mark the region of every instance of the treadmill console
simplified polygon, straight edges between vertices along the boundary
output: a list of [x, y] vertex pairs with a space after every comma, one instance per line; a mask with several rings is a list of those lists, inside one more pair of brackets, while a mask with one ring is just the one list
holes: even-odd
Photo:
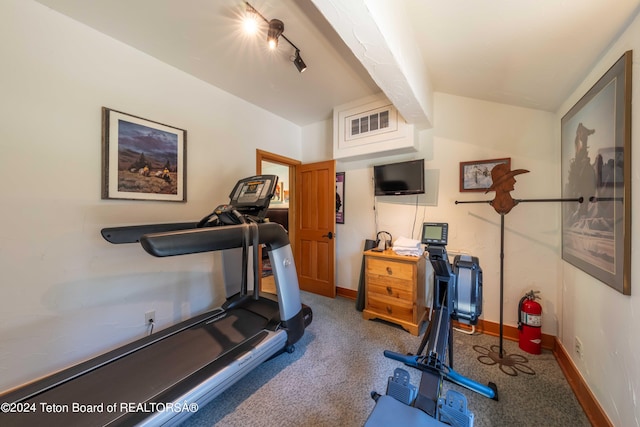
[[431, 245], [446, 246], [448, 241], [448, 223], [424, 223], [423, 226], [421, 243], [427, 245]]
[[251, 177], [245, 178], [237, 182], [229, 196], [230, 200], [228, 204], [219, 205], [209, 214], [203, 218], [197, 223], [196, 228], [226, 225], [233, 225], [245, 223], [247, 219], [258, 222], [263, 222], [265, 216], [271, 200], [275, 193], [278, 180], [278, 175], [259, 175]]
[[259, 175], [240, 180], [235, 186], [229, 196], [231, 201], [228, 203], [241, 213], [246, 214], [263, 217], [275, 193], [278, 180], [277, 175]]

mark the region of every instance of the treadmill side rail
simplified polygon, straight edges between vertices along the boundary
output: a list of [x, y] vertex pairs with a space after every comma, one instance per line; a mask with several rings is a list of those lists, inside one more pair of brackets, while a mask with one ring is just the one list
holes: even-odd
[[[189, 404], [197, 403], [197, 408], [201, 408], [230, 387], [259, 365], [271, 357], [285, 346], [286, 338], [284, 331], [270, 332], [268, 337], [248, 353], [235, 360], [221, 371], [210, 377], [203, 380], [199, 385], [183, 395], [175, 399], [172, 406], [182, 410], [156, 412], [148, 417], [137, 420], [137, 426], [172, 426], [177, 425], [193, 414], [190, 406], [185, 407], [184, 403]], [[115, 424], [130, 425], [132, 420], [126, 418]]]

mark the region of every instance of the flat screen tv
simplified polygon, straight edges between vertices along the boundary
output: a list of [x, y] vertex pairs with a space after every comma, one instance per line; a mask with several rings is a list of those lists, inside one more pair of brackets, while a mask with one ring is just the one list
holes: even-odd
[[374, 166], [374, 191], [376, 196], [395, 195], [403, 195], [422, 194], [425, 192], [424, 179], [424, 159], [415, 160]]

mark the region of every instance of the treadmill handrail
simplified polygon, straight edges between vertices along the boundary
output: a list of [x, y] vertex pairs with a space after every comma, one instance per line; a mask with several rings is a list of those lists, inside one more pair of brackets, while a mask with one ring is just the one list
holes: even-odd
[[[244, 225], [231, 225], [227, 226], [202, 228], [169, 232], [148, 234], [141, 237], [140, 242], [142, 246], [148, 253], [157, 257], [163, 257], [198, 253], [222, 250], [242, 247]], [[266, 245], [269, 250], [274, 250], [290, 244], [288, 235], [282, 226], [276, 223], [259, 223], [258, 227], [259, 243]]]
[[115, 244], [126, 244], [139, 242], [141, 237], [146, 234], [177, 231], [197, 228], [198, 222], [187, 222], [183, 223], [170, 223], [154, 224], [126, 226], [102, 228], [101, 233], [102, 237], [110, 243]]

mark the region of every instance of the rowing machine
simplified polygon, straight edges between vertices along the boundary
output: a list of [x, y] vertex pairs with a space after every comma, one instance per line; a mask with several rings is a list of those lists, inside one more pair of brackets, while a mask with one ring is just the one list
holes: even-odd
[[[404, 425], [415, 425], [416, 411], [423, 412], [432, 418], [427, 425], [444, 425], [443, 423], [459, 426], [473, 427], [473, 413], [467, 410], [466, 396], [451, 390], [442, 398], [441, 393], [443, 380], [450, 381], [491, 399], [498, 400], [497, 386], [493, 383], [483, 385], [453, 370], [452, 320], [475, 326], [482, 309], [482, 272], [477, 258], [465, 255], [457, 255], [452, 266], [447, 253], [448, 223], [423, 223], [422, 242], [425, 246], [434, 271], [433, 318], [426, 330], [416, 355], [403, 355], [392, 351], [384, 350], [385, 357], [402, 362], [406, 365], [419, 369], [422, 373], [419, 387], [414, 399], [405, 403], [406, 408], [398, 410], [397, 405], [386, 403], [380, 405], [380, 398], [392, 397], [398, 400], [398, 385], [389, 381], [386, 397], [372, 391], [372, 396], [377, 403], [364, 426], [369, 427], [383, 426], [391, 406], [399, 418], [395, 419]], [[448, 365], [445, 359], [448, 352]]]

